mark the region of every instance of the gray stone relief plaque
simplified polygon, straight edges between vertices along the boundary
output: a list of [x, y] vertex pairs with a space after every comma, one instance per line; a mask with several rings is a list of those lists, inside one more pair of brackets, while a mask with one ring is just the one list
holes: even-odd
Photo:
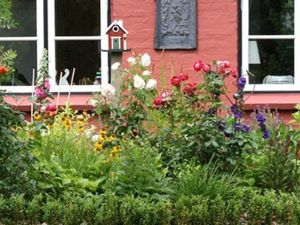
[[197, 48], [197, 0], [157, 0], [156, 30], [155, 39], [155, 49], [193, 49]]

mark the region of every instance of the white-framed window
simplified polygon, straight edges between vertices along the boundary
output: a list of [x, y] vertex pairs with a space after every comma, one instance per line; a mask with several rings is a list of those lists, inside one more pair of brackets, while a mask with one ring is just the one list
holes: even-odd
[[[296, 0], [242, 0], [242, 73], [247, 79], [246, 91], [300, 91], [300, 1]], [[251, 74], [246, 73], [248, 70]]]
[[[75, 68], [75, 74], [73, 84], [71, 90], [75, 92], [92, 92], [101, 90], [99, 85], [93, 85], [97, 72], [101, 71], [102, 77], [101, 83], [108, 83], [108, 53], [100, 50], [107, 49], [107, 39], [106, 34], [108, 11], [108, 0], [34, 0], [12, 0], [13, 8], [13, 13], [18, 23], [17, 28], [9, 30], [0, 30], [0, 45], [4, 45], [6, 49], [16, 49], [18, 56], [15, 62], [16, 72], [6, 83], [1, 84], [0, 88], [15, 93], [24, 93], [32, 91], [32, 72], [33, 68], [37, 69], [45, 46], [47, 46], [49, 57], [49, 71], [51, 87], [52, 92], [60, 91], [65, 93], [71, 89], [68, 85], [61, 85], [58, 87], [60, 72], [63, 72], [63, 76], [64, 84], [71, 82], [71, 76], [73, 68]], [[66, 68], [70, 73], [67, 79]]]

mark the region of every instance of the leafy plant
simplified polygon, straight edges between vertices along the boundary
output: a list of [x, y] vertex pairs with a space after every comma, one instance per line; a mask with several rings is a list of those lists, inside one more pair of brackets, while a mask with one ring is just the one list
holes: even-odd
[[134, 142], [128, 140], [121, 145], [121, 149], [118, 156], [111, 162], [111, 167], [109, 173], [109, 178], [105, 186], [105, 188], [114, 192], [118, 195], [122, 195], [131, 194], [135, 196], [147, 196], [156, 199], [166, 199], [172, 192], [169, 186], [169, 178], [166, 177], [168, 170], [162, 167], [161, 157], [155, 148], [150, 147], [147, 143], [143, 142], [139, 144], [135, 144]]
[[204, 166], [186, 165], [182, 168], [176, 176], [176, 189], [175, 187], [177, 197], [184, 196], [189, 196], [200, 195], [211, 200], [218, 198], [218, 196], [221, 196], [223, 200], [229, 200], [236, 196], [238, 191], [237, 184], [234, 176], [225, 174], [218, 174], [218, 166], [209, 164]]

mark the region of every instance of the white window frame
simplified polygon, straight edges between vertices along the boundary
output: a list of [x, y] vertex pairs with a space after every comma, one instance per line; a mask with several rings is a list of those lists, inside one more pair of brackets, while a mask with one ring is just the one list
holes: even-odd
[[[272, 91], [300, 91], [300, 0], [294, 0], [294, 35], [249, 35], [249, 0], [241, 0], [242, 18], [242, 65], [241, 72], [242, 70], [242, 75], [246, 77], [247, 81], [246, 88], [243, 90], [248, 91], [267, 91], [265, 92]], [[294, 84], [249, 84], [249, 78], [247, 72], [249, 68], [249, 41], [252, 40], [262, 40], [262, 39], [266, 40], [270, 39], [274, 40], [275, 39], [290, 39], [294, 40]]]
[[[51, 92], [68, 92], [70, 91], [79, 93], [88, 92], [96, 92], [100, 91], [100, 85], [75, 85], [71, 87], [68, 85], [62, 85], [58, 86], [55, 81], [56, 69], [56, 59], [55, 42], [58, 40], [64, 40], [68, 41], [77, 40], [94, 40], [101, 41], [101, 49], [108, 49], [108, 44], [106, 32], [106, 28], [108, 27], [108, 0], [100, 0], [100, 18], [101, 34], [97, 36], [55, 36], [55, 0], [48, 0], [48, 43], [49, 71], [51, 87]], [[0, 41], [37, 41], [37, 65], [35, 69], [39, 67], [39, 63], [41, 59], [43, 54], [44, 44], [44, 0], [36, 0], [36, 17], [37, 35], [29, 37], [0, 37]], [[109, 80], [108, 57], [108, 53], [103, 51], [101, 53], [101, 70], [102, 78], [101, 80], [102, 84], [107, 84]], [[32, 86], [0, 86], [0, 89], [5, 90], [8, 92], [17, 93], [30, 93], [33, 91]], [[72, 68], [67, 68], [70, 69], [72, 73]], [[57, 74], [61, 73], [58, 70]], [[76, 77], [76, 71], [75, 74]]]

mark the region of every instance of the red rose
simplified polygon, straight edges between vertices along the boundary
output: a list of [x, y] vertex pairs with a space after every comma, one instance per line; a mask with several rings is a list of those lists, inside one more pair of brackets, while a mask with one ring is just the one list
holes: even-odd
[[179, 77], [181, 81], [185, 81], [189, 79], [187, 78], [189, 78], [187, 74], [181, 73], [177, 76]]
[[232, 69], [231, 72], [232, 76], [235, 78], [239, 77], [238, 76], [238, 71], [236, 67]]
[[198, 72], [202, 69], [203, 65], [202, 61], [201, 60], [196, 62], [195, 62], [193, 66], [194, 70], [197, 72]]
[[182, 80], [181, 79], [179, 76], [173, 76], [171, 79], [171, 83], [172, 85], [177, 87], [180, 86]]
[[2, 66], [0, 66], [0, 75], [3, 75], [7, 73], [8, 71], [8, 69], [6, 67]]
[[46, 109], [44, 110], [47, 112], [52, 112], [57, 110], [57, 109], [55, 105], [47, 105]]
[[205, 64], [204, 66], [203, 64], [202, 70], [206, 73], [208, 73], [210, 71], [211, 67], [209, 64]]
[[183, 89], [184, 90], [182, 90], [184, 94], [193, 95], [194, 93], [197, 89], [197, 84], [195, 83], [187, 83]]
[[155, 98], [153, 102], [155, 108], [157, 108], [163, 105], [164, 104], [163, 97], [159, 96]]

